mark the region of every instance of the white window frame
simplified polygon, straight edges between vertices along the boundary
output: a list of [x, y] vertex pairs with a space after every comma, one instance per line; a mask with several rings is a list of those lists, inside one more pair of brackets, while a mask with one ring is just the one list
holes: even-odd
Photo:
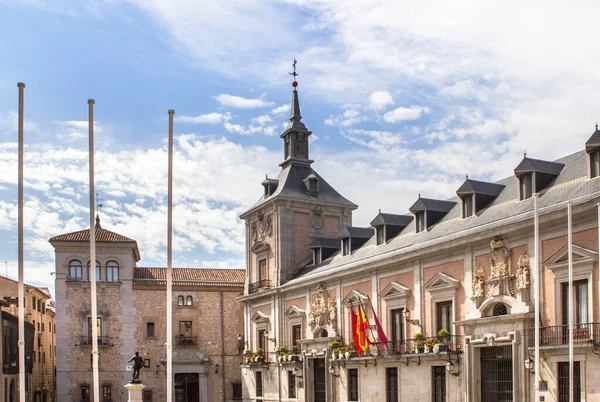
[[[391, 337], [392, 331], [392, 311], [398, 309], [402, 309], [405, 313], [408, 309], [407, 301], [411, 294], [411, 289], [396, 282], [392, 281], [380, 292], [379, 297], [382, 300], [386, 301], [386, 324], [387, 332]], [[405, 319], [402, 326], [402, 339], [407, 339], [407, 327]]]
[[460, 282], [454, 278], [442, 272], [437, 272], [423, 287], [423, 289], [430, 294], [430, 312], [429, 333], [433, 336], [437, 335], [435, 328], [437, 324], [437, 303], [452, 301], [452, 315], [451, 319], [452, 323], [452, 328], [445, 328], [455, 335], [456, 331], [454, 323], [456, 320], [457, 293]]
[[305, 310], [300, 309], [298, 306], [294, 305], [288, 308], [284, 314], [287, 319], [287, 323], [286, 327], [288, 334], [287, 338], [290, 350], [294, 345], [292, 341], [293, 335], [292, 327], [295, 326], [300, 325], [301, 329], [301, 335], [305, 334], [304, 333], [305, 327], [304, 321], [305, 322], [306, 315]]

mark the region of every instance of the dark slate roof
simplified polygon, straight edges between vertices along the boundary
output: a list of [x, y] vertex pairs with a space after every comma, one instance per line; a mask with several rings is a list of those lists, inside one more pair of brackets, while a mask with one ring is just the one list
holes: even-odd
[[349, 237], [354, 238], [367, 238], [365, 239], [371, 238], [374, 234], [373, 228], [369, 228], [355, 227], [345, 226], [341, 231], [338, 237], [341, 238], [345, 238]]
[[500, 184], [478, 181], [470, 179], [466, 179], [465, 181], [456, 192], [457, 195], [464, 195], [476, 193], [477, 194], [482, 194], [494, 196], [497, 196], [501, 193], [505, 186]]
[[[241, 269], [223, 269], [201, 268], [172, 268], [172, 278], [175, 285], [217, 286], [242, 287], [245, 281], [245, 270]], [[134, 283], [139, 284], [151, 284], [166, 285], [166, 278], [167, 268], [157, 267], [136, 267], [134, 270]]]
[[[309, 166], [292, 163], [286, 166], [280, 173], [277, 178], [279, 183], [277, 188], [273, 194], [266, 197], [263, 195], [251, 208], [241, 215], [242, 218], [250, 212], [267, 202], [276, 198], [284, 198], [296, 200], [315, 201], [326, 204], [344, 205], [352, 209], [356, 209], [357, 205], [348, 200], [341, 195], [315, 171]], [[313, 173], [319, 180], [319, 191], [312, 193], [307, 190], [304, 180]]]
[[317, 237], [316, 239], [311, 242], [308, 246], [310, 248], [320, 248], [339, 249], [340, 247], [340, 242], [339, 238], [321, 237]]
[[547, 161], [529, 158], [525, 156], [518, 166], [514, 170], [515, 175], [519, 176], [526, 173], [532, 173], [532, 172], [549, 174], [551, 175], [558, 176], [564, 167], [565, 165], [561, 163]]
[[[391, 258], [397, 258], [402, 262], [404, 257], [413, 258], [414, 254], [426, 249], [440, 249], [451, 242], [467, 238], [522, 222], [531, 221], [533, 217], [533, 198], [517, 202], [519, 198], [518, 179], [514, 174], [495, 183], [506, 187], [482, 213], [463, 220], [459, 203], [434, 226], [425, 232], [416, 233], [414, 219], [402, 233], [384, 244], [378, 245], [374, 236], [350, 255], [343, 256], [339, 254], [308, 270], [299, 272], [297, 277], [286, 283], [284, 287], [293, 286], [318, 280], [322, 280], [335, 274], [345, 272], [349, 269], [355, 269], [381, 261], [387, 261]], [[583, 150], [557, 160], [557, 164], [565, 165], [553, 185], [539, 195], [540, 214], [546, 213], [556, 206], [568, 200], [575, 200], [576, 204], [600, 202], [600, 180], [587, 180], [589, 172], [589, 161], [587, 153]], [[449, 201], [460, 201], [456, 195]]]
[[447, 201], [431, 199], [419, 197], [417, 200], [409, 209], [410, 212], [415, 213], [425, 211], [431, 211], [447, 213], [453, 208], [456, 202], [452, 201]]
[[405, 227], [415, 218], [411, 215], [401, 215], [385, 213], [380, 212], [370, 224], [370, 225], [374, 227], [384, 225], [389, 225]]
[[596, 129], [592, 135], [585, 144], [586, 149], [587, 153], [597, 148], [600, 148], [600, 130], [598, 129], [598, 125], [596, 125]]

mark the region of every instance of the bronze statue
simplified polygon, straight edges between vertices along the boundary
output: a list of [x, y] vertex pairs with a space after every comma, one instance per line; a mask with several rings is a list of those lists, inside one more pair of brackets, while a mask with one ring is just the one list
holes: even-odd
[[134, 383], [133, 384], [142, 382], [139, 378], [139, 373], [140, 369], [144, 366], [143, 359], [140, 355], [139, 357], [139, 351], [136, 351], [135, 353], [128, 362], [134, 362], [133, 369], [133, 377], [130, 383]]

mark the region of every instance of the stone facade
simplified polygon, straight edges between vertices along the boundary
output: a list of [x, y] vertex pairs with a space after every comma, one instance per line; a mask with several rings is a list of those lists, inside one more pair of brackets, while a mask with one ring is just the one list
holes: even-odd
[[[31, 374], [27, 374], [29, 389], [26, 389], [26, 401], [56, 401], [56, 381], [55, 376], [56, 358], [55, 349], [56, 341], [55, 332], [56, 324], [55, 319], [54, 302], [48, 288], [41, 288], [25, 284], [24, 288], [25, 310], [25, 321], [32, 324], [34, 329], [33, 365]], [[18, 294], [18, 282], [6, 277], [0, 277], [0, 296], [5, 300], [12, 299], [16, 301]], [[7, 375], [0, 379], [0, 396], [5, 394], [4, 377], [7, 381], [7, 396], [10, 390], [10, 382], [14, 380], [18, 396], [18, 375]], [[13, 303], [11, 308], [5, 306], [4, 311], [10, 311], [13, 315], [18, 316], [18, 310]]]
[[[247, 277], [244, 330], [250, 345], [242, 369], [245, 401], [285, 400], [317, 402], [428, 400], [463, 401], [536, 400], [533, 368], [525, 362], [533, 357], [535, 287], [540, 286], [540, 399], [556, 402], [567, 394], [564, 363], [568, 361], [568, 336], [566, 307], [568, 254], [567, 247], [567, 200], [573, 204], [573, 269], [576, 317], [574, 330], [576, 381], [578, 400], [600, 401], [600, 316], [598, 248], [600, 181], [589, 169], [597, 145], [554, 162], [524, 158], [513, 176], [493, 184], [466, 179], [454, 198], [444, 201], [418, 198], [409, 215], [378, 214], [370, 229], [351, 227], [353, 204], [302, 185], [319, 174], [307, 168], [313, 162], [305, 158], [290, 158], [286, 151], [281, 173], [258, 202], [242, 215], [247, 227]], [[336, 344], [354, 349], [351, 312], [361, 306], [370, 325], [366, 333], [372, 344], [360, 356], [351, 352], [350, 357], [333, 354]], [[272, 214], [275, 224], [267, 246], [251, 234], [256, 221], [265, 214]], [[282, 136], [286, 144], [299, 120], [298, 94], [294, 91], [291, 122]], [[261, 253], [269, 254], [269, 284], [258, 283]], [[536, 255], [534, 228], [534, 197], [539, 199], [540, 255]], [[320, 232], [316, 233], [310, 214], [318, 209], [327, 217], [317, 222]], [[375, 314], [389, 342], [384, 347], [377, 330]], [[291, 361], [282, 360], [280, 347], [288, 351], [297, 346]], [[305, 175], [293, 174], [294, 166]], [[600, 138], [598, 129], [592, 138]]]
[[[132, 379], [126, 364], [138, 349], [146, 367], [141, 369], [140, 378], [144, 384], [144, 401], [163, 401], [166, 397], [166, 296], [165, 268], [138, 268], [139, 252], [135, 241], [105, 230], [97, 226], [96, 233], [96, 253], [101, 279], [97, 282], [98, 346], [100, 367], [99, 374], [100, 400], [127, 401], [128, 395], [123, 386]], [[194, 402], [230, 401], [234, 399], [234, 388], [241, 389], [239, 366], [241, 361], [243, 320], [242, 305], [235, 299], [243, 292], [244, 270], [192, 269], [173, 268], [173, 369], [174, 399], [183, 392], [183, 399]], [[77, 267], [87, 267], [89, 258], [89, 230], [55, 237], [50, 240], [56, 251], [57, 333], [57, 351], [58, 401], [79, 401], [92, 399], [91, 330], [91, 291], [88, 270]]]

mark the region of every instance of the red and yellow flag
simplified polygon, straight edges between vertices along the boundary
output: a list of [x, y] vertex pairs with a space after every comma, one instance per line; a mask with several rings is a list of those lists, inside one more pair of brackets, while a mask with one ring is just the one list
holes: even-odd
[[356, 322], [356, 341], [357, 354], [360, 355], [366, 350], [367, 350], [369, 342], [366, 334], [366, 330], [370, 327], [366, 319], [362, 310], [361, 306], [359, 304], [358, 308]]

